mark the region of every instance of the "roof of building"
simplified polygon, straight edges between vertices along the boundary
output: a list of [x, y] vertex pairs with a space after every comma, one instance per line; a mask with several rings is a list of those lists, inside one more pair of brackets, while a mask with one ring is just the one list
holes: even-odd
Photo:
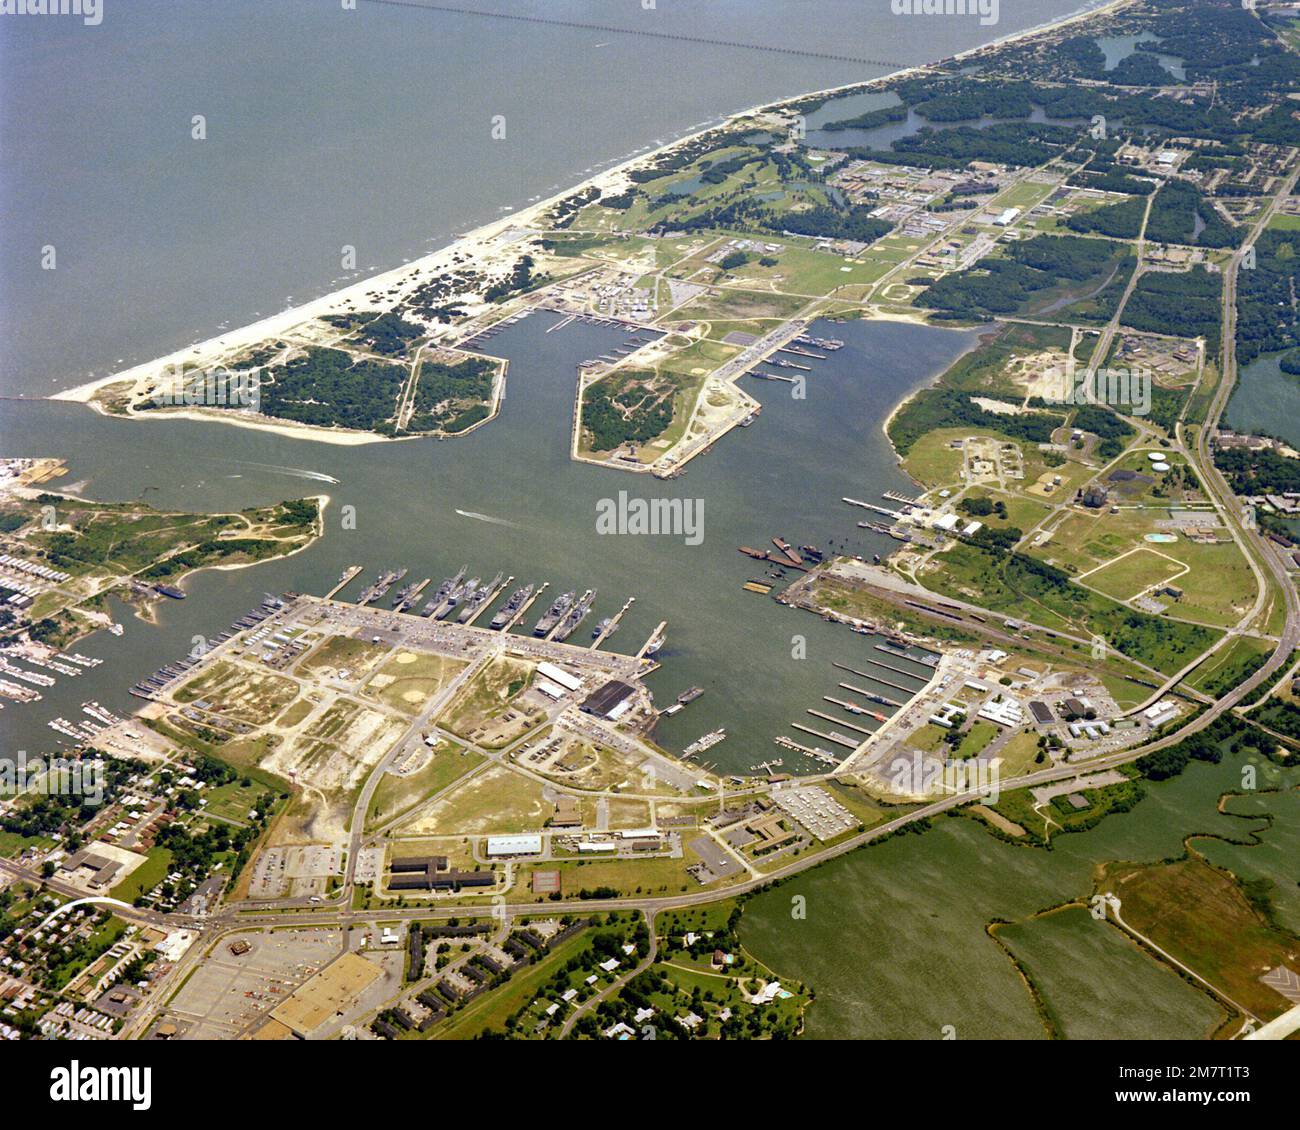
[[518, 834], [514, 835], [488, 836], [486, 843], [486, 854], [491, 855], [539, 854], [542, 849], [542, 838], [540, 834]]
[[272, 1011], [271, 1017], [281, 1022], [296, 1035], [304, 1037], [313, 1032], [337, 1013], [345, 1010], [352, 1005], [360, 994], [383, 974], [378, 966], [355, 953], [348, 952], [342, 955], [306, 982]]
[[578, 689], [581, 685], [581, 680], [566, 670], [548, 662], [543, 662], [538, 665], [537, 670], [539, 674], [556, 683], [570, 691]]
[[581, 705], [583, 711], [601, 716], [607, 716], [634, 693], [635, 688], [629, 684], [620, 680], [609, 680], [585, 699]]

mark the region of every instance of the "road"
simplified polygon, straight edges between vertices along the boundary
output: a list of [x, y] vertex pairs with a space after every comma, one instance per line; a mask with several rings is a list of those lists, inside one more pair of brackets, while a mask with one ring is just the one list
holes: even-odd
[[[1273, 654], [1261, 668], [1170, 735], [1143, 746], [1099, 757], [1085, 767], [1090, 773], [1130, 763], [1147, 754], [1173, 746], [1237, 707], [1240, 700], [1284, 664], [1300, 641], [1300, 600], [1281, 560], [1258, 531], [1241, 520], [1232, 491], [1214, 464], [1208, 443], [1228, 402], [1236, 377], [1235, 337], [1237, 276], [1245, 255], [1244, 249], [1236, 252], [1224, 268], [1222, 376], [1189, 458], [1262, 581], [1256, 605], [1235, 631], [1240, 632], [1262, 612], [1269, 590], [1258, 569], [1262, 563], [1285, 600], [1286, 621]], [[279, 912], [242, 910], [235, 904], [206, 919], [135, 909], [119, 912], [128, 921], [161, 927], [198, 929], [203, 936], [178, 963], [167, 986], [155, 993], [141, 1019], [145, 1021], [163, 1007], [172, 988], [180, 985], [197, 960], [225, 933], [259, 927], [346, 927], [381, 916], [386, 920], [441, 919], [466, 915], [468, 906], [385, 907], [382, 911], [355, 911], [349, 906], [358, 850], [363, 840], [365, 812], [382, 773], [373, 773], [354, 808], [346, 879], [337, 904]], [[685, 895], [602, 900], [594, 906], [602, 910], [627, 910], [643, 912], [651, 926], [651, 956], [616, 985], [635, 975], [655, 957], [653, 917], [663, 910], [700, 905], [753, 891], [849, 853], [916, 822], [981, 799], [982, 792], [970, 791], [948, 795], [818, 852], [810, 852], [770, 872], [720, 890], [703, 890]], [[0, 872], [72, 897], [83, 893], [10, 861], [0, 860]], [[1080, 774], [1081, 766], [1067, 763], [1046, 768], [1017, 779], [1014, 786], [1023, 788], [1072, 778]], [[1300, 173], [1295, 170], [1255, 222], [1247, 246], [1251, 245], [1270, 220], [1280, 198], [1290, 194]], [[547, 913], [591, 912], [593, 902], [563, 899], [546, 905]], [[565, 1027], [566, 1034], [585, 1011], [614, 990], [612, 986], [570, 1017]], [[505, 905], [507, 914], [537, 914], [537, 903]], [[436, 708], [430, 707], [409, 730], [414, 735]], [[463, 680], [456, 680], [438, 700], [443, 702]], [[133, 1023], [131, 1032], [143, 1031], [141, 1023]]]
[[657, 938], [655, 930], [655, 910], [649, 910], [644, 913], [650, 938], [648, 954], [635, 967], [576, 1008], [571, 1012], [561, 1029], [560, 1038], [564, 1039], [569, 1037], [577, 1023], [584, 1015], [593, 1010], [604, 1000], [612, 996], [635, 977], [646, 970], [655, 962], [657, 955]]

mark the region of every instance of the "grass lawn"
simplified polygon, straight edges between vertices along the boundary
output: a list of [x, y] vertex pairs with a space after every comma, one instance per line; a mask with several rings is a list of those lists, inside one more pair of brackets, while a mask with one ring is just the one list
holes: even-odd
[[960, 757], [976, 757], [997, 735], [1000, 728], [993, 723], [984, 721], [976, 721], [964, 737], [959, 750]]
[[1175, 581], [1186, 570], [1182, 564], [1153, 549], [1138, 548], [1088, 574], [1083, 579], [1090, 586], [1118, 600], [1131, 600], [1153, 586]]
[[[559, 859], [530, 867], [520, 867], [514, 896], [531, 897], [531, 872], [535, 869], [547, 870], [558, 869], [561, 873], [562, 889], [566, 897], [575, 897], [582, 889], [591, 890], [603, 887], [613, 888], [625, 894], [673, 894], [702, 889], [695, 879], [687, 874], [687, 868], [698, 862], [696, 854], [684, 845], [682, 858], [659, 857], [644, 859]], [[600, 900], [591, 900], [592, 909], [600, 909]]]
[[205, 814], [221, 818], [242, 825], [247, 825], [249, 810], [262, 810], [264, 800], [273, 791], [265, 786], [254, 782], [244, 787], [238, 780], [218, 787], [205, 793], [204, 798], [208, 802], [204, 809]]
[[505, 769], [494, 766], [466, 781], [402, 828], [402, 834], [431, 834], [446, 835], [522, 833], [539, 829], [552, 814], [553, 806], [542, 798], [543, 787], [540, 783]]
[[148, 852], [146, 860], [125, 879], [110, 890], [110, 896], [125, 902], [132, 903], [138, 897], [164, 880], [170, 869], [172, 854], [167, 848], [155, 847]]
[[0, 830], [0, 857], [7, 858], [13, 858], [31, 846], [46, 849], [54, 846], [54, 841], [45, 837], [28, 837], [15, 833]]
[[1002, 778], [1021, 776], [1034, 768], [1038, 751], [1038, 734], [1032, 730], [1027, 730], [1014, 736], [997, 752], [1002, 761], [999, 771]]
[[405, 778], [386, 773], [375, 791], [367, 817], [367, 827], [376, 826], [399, 815], [429, 797], [436, 795], [449, 785], [482, 764], [484, 759], [478, 754], [463, 750], [457, 746], [444, 746], [435, 751], [428, 764]]
[[466, 666], [465, 661], [436, 655], [399, 651], [368, 682], [363, 693], [395, 709], [411, 714], [417, 713]]
[[1212, 696], [1217, 696], [1235, 687], [1261, 666], [1274, 649], [1271, 643], [1251, 637], [1238, 637], [1231, 645], [1223, 647], [1194, 671], [1187, 681], [1190, 686]]
[[938, 749], [949, 731], [932, 723], [928, 723], [913, 733], [908, 740], [908, 746], [926, 752], [932, 752]]

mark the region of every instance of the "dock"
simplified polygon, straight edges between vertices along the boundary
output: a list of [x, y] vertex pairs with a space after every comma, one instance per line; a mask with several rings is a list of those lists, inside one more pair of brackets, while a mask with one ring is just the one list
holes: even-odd
[[862, 695], [872, 702], [875, 698], [884, 699], [884, 705], [889, 705], [895, 707], [901, 707], [903, 704], [883, 696], [851, 684], [841, 682], [837, 685], [842, 689], [847, 690]]
[[801, 744], [786, 736], [779, 736], [774, 739], [775, 744], [785, 749], [802, 754], [807, 757], [832, 765], [840, 764], [840, 760], [835, 757], [831, 752], [817, 747], [809, 747]]
[[876, 644], [875, 650], [928, 667], [933, 668], [937, 666], [938, 656], [928, 653], [923, 657], [912, 656], [902, 651], [897, 647], [884, 644]]
[[910, 688], [893, 682], [877, 675], [858, 670], [836, 662], [832, 664], [837, 668], [903, 692], [909, 695], [913, 695], [921, 688]]
[[910, 506], [923, 506], [922, 500], [907, 496], [895, 491], [890, 490], [882, 493], [881, 497], [887, 500]]
[[800, 723], [791, 723], [793, 728], [830, 742], [840, 745], [851, 750], [856, 750], [857, 745], [841, 735], [827, 734]]
[[868, 658], [865, 661], [873, 666], [877, 666], [903, 676], [927, 681], [931, 676], [925, 675], [888, 664], [878, 660]]
[[904, 517], [902, 513], [896, 510], [844, 496], [842, 499], [843, 502], [853, 506], [865, 509], [897, 519]]
[[410, 608], [417, 602], [420, 595], [430, 582], [431, 578], [423, 578], [404, 599], [394, 606], [396, 611], [403, 612]]
[[790, 559], [784, 554], [779, 554], [744, 546], [740, 546], [738, 551], [753, 559], [765, 561], [780, 567], [806, 572], [810, 571], [808, 566]]
[[549, 586], [549, 581], [542, 583], [528, 600], [524, 602], [513, 618], [506, 623], [501, 629], [502, 633], [508, 633], [525, 616], [529, 609]]
[[788, 559], [787, 563], [794, 566], [802, 567], [803, 563], [802, 559], [796, 555], [792, 549], [780, 537], [772, 537], [771, 542], [783, 557]]
[[475, 622], [498, 598], [506, 587], [514, 580], [514, 576], [509, 576], [494, 588], [489, 596], [466, 622], [464, 626], [472, 626]]
[[812, 716], [827, 722], [850, 729], [865, 736], [870, 736], [874, 731], [864, 727], [838, 719], [833, 716], [817, 710], [810, 708], [805, 712]]
[[565, 624], [571, 614], [585, 603], [591, 601], [595, 595], [595, 590], [588, 588], [583, 593], [556, 623], [544, 638], [548, 642], [552, 641]]
[[636, 600], [636, 596], [630, 596], [617, 614], [611, 618], [604, 629], [600, 631], [590, 646], [590, 650], [597, 650], [609, 635], [614, 631], [625, 614]]
[[636, 654], [636, 658], [640, 659], [644, 658], [649, 648], [654, 644], [656, 640], [662, 640], [664, 634], [667, 626], [667, 620], [660, 622]]
[[355, 565], [348, 568], [339, 581], [330, 591], [326, 593], [324, 599], [328, 600], [334, 598], [338, 592], [339, 592], [349, 584], [363, 571], [364, 566], [359, 565]]
[[882, 723], [887, 720], [886, 716], [877, 711], [853, 702], [838, 699], [825, 694], [823, 700], [838, 706], [852, 714], [870, 717]]

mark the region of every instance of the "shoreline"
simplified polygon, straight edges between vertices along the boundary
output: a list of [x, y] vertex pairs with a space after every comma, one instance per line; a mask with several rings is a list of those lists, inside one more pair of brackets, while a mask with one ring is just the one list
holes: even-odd
[[[480, 225], [439, 249], [303, 303], [131, 367], [38, 399], [86, 404], [104, 416], [131, 419], [146, 417], [151, 413], [115, 413], [92, 401], [99, 391], [112, 384], [140, 380], [169, 367], [187, 364], [205, 366], [353, 303], [354, 309], [394, 308], [405, 293], [452, 266], [482, 268], [494, 264], [493, 250], [511, 257], [510, 245], [493, 247], [494, 242], [515, 227], [528, 227], [562, 200], [596, 186], [604, 193], [624, 189], [627, 173], [702, 136], [731, 127], [745, 119], [778, 110], [798, 101], [862, 90], [963, 59], [1127, 7], [1133, 0], [1108, 0], [1103, 4], [1003, 36], [944, 58], [907, 67], [876, 77], [780, 98], [727, 114], [717, 121], [627, 159], [532, 204]], [[271, 431], [292, 438], [347, 445], [383, 442], [391, 438], [358, 429], [334, 430], [268, 417], [265, 423], [188, 410], [160, 412], [160, 418], [191, 419]], [[370, 293], [397, 290], [398, 294], [379, 303], [367, 300]]]
[[[173, 578], [169, 577], [166, 582], [179, 588], [186, 579], [206, 571], [236, 571], [291, 558], [313, 547], [325, 536], [325, 513], [332, 499], [328, 493], [301, 496], [316, 501], [318, 508], [318, 516], [309, 538], [292, 550], [272, 557], [235, 562], [201, 564], [185, 571]], [[96, 593], [92, 599], [113, 596], [123, 605], [134, 610], [132, 618], [155, 627], [161, 622], [156, 612], [170, 599], [159, 593], [143, 599], [123, 594], [114, 586]], [[85, 629], [58, 646], [57, 651], [65, 651], [88, 637], [110, 629], [121, 622], [114, 619], [110, 612], [77, 611], [77, 606], [67, 606], [61, 611], [93, 621]], [[64, 492], [44, 492], [57, 494], [75, 503], [92, 501]], [[93, 622], [99, 616], [105, 617], [103, 623]]]

